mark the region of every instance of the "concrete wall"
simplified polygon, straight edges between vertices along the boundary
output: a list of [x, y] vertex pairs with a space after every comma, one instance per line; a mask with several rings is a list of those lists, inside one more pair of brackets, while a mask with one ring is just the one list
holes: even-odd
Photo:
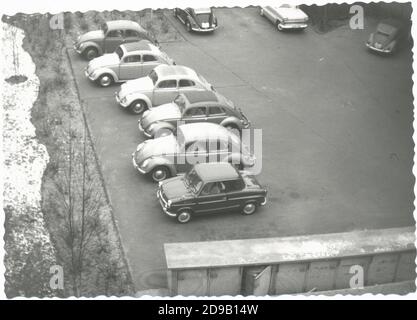
[[175, 295], [217, 296], [222, 295], [271, 295], [300, 293], [312, 291], [324, 291], [350, 288], [349, 282], [353, 275], [349, 273], [351, 266], [361, 266], [364, 273], [364, 285], [369, 286], [406, 281], [415, 279], [415, 263], [414, 228], [396, 228], [390, 229], [292, 237], [185, 243], [165, 244], [165, 252], [168, 270], [168, 279], [170, 294]]

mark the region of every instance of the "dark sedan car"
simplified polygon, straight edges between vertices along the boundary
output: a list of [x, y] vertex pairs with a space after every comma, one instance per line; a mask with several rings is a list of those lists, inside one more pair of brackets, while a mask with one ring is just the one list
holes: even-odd
[[258, 206], [262, 206], [266, 204], [267, 190], [261, 186], [254, 176], [244, 172], [239, 172], [233, 165], [226, 163], [203, 163], [195, 165], [186, 175], [168, 179], [160, 183], [158, 188], [157, 195], [163, 210], [169, 216], [175, 218], [181, 223], [187, 223], [193, 215], [211, 214], [219, 212], [227, 212], [235, 210], [239, 210], [245, 215], [250, 215], [254, 213]]
[[407, 34], [407, 29], [404, 23], [397, 20], [390, 19], [382, 21], [378, 24], [375, 32], [370, 35], [369, 39], [366, 44], [369, 49], [378, 52], [388, 54], [392, 53], [405, 43], [408, 37]]
[[186, 27], [189, 32], [193, 31], [200, 32], [211, 32], [215, 30], [218, 26], [217, 19], [214, 14], [212, 8], [188, 8], [184, 9], [178, 8], [174, 8], [174, 14]]
[[237, 133], [246, 128], [250, 128], [250, 122], [244, 114], [241, 109], [236, 107], [232, 102], [217, 92], [211, 91], [197, 91], [179, 94], [173, 102], [156, 107], [144, 112], [143, 116], [139, 121], [139, 130], [143, 132], [147, 137], [153, 138], [156, 136], [162, 136], [173, 133], [175, 134], [178, 123], [183, 124], [201, 122], [210, 122], [219, 124]]

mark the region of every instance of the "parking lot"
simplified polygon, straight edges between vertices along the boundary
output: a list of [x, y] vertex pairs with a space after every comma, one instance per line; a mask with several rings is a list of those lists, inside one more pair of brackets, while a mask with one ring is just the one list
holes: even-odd
[[189, 34], [168, 10], [165, 14], [184, 37], [180, 41], [161, 43], [161, 48], [179, 64], [187, 65], [200, 73], [220, 92], [242, 108], [255, 127], [263, 130], [263, 144], [262, 171], [258, 178], [269, 190], [268, 204], [252, 216], [242, 216], [235, 213], [202, 217], [182, 226], [164, 215], [156, 198], [156, 185], [136, 172], [132, 165], [131, 154], [137, 145], [145, 139], [136, 126], [138, 118], [117, 106], [113, 94], [119, 87], [100, 88], [87, 80], [83, 72], [86, 62], [69, 49], [76, 80], [92, 131], [105, 180], [137, 290], [166, 287], [163, 243], [174, 242], [272, 237], [406, 226], [413, 224], [413, 185], [412, 164], [413, 156], [412, 123], [413, 116], [411, 52], [405, 50], [391, 57], [383, 57], [367, 52], [364, 44], [375, 21], [366, 21], [365, 30], [350, 30], [346, 25], [325, 34], [319, 34], [308, 28], [303, 32], [280, 32], [268, 21], [260, 16], [257, 8], [216, 9], [220, 27], [212, 34]]

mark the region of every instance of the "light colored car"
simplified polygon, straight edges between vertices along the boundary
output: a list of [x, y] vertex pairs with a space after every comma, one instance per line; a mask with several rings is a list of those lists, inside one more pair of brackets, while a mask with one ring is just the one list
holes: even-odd
[[285, 4], [278, 7], [272, 6], [266, 6], [261, 8], [260, 14], [268, 19], [277, 26], [278, 30], [281, 31], [289, 29], [303, 29], [307, 27], [308, 17], [302, 10], [295, 6]]
[[136, 114], [140, 114], [146, 110], [162, 104], [172, 102], [179, 93], [185, 93], [195, 91], [210, 91], [214, 90], [213, 86], [209, 83], [200, 75], [190, 68], [184, 66], [172, 65], [159, 65], [152, 70], [147, 76], [133, 80], [128, 81], [121, 85], [120, 91], [115, 94], [116, 101], [124, 108], [129, 108], [132, 113]]
[[118, 46], [124, 43], [140, 41], [144, 39], [152, 41], [154, 43], [158, 42], [142, 27], [137, 22], [126, 20], [114, 20], [103, 23], [100, 30], [91, 31], [79, 36], [77, 40], [74, 44], [74, 50], [88, 60], [90, 60], [105, 53], [111, 53], [115, 51]]
[[133, 166], [142, 174], [150, 175], [155, 182], [161, 181], [165, 179], [187, 171], [196, 163], [217, 162], [227, 162], [235, 164], [240, 169], [253, 166], [255, 163], [255, 158], [241, 141], [239, 137], [225, 128], [217, 124], [209, 123], [195, 123], [193, 124], [185, 124], [178, 127], [176, 136], [170, 135], [142, 142], [132, 155]]
[[175, 133], [179, 122], [183, 124], [201, 122], [209, 122], [219, 124], [231, 130], [235, 130], [239, 131], [244, 128], [249, 128], [250, 122], [240, 109], [234, 106], [233, 102], [216, 92], [212, 91], [195, 91], [197, 92], [182, 93], [177, 96], [173, 102], [156, 107], [149, 110], [145, 111], [142, 117], [139, 121], [139, 130], [143, 132], [147, 137], [163, 136], [168, 134]]
[[116, 82], [121, 82], [142, 77], [147, 75], [157, 66], [161, 64], [174, 65], [175, 63], [171, 58], [148, 40], [124, 44], [119, 46], [114, 53], [105, 54], [90, 61], [85, 71], [85, 75], [92, 81], [97, 82], [101, 87], [106, 87]]

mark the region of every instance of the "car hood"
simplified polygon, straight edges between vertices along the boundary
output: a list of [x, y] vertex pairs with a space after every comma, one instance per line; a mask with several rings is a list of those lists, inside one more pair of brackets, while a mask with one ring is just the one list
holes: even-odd
[[176, 137], [172, 135], [161, 137], [150, 140], [147, 140], [138, 146], [140, 149], [135, 152], [135, 160], [137, 164], [139, 164], [146, 159], [156, 156], [160, 156], [164, 155], [173, 154], [177, 152], [177, 144]]
[[372, 41], [370, 42], [374, 45], [378, 43], [379, 44], [383, 47], [384, 47], [391, 43], [394, 37], [393, 35], [389, 35], [378, 32], [376, 32], [372, 35], [371, 39]]
[[90, 31], [84, 34], [79, 37], [78, 42], [80, 43], [88, 41], [96, 40], [100, 40], [104, 39], [104, 34], [102, 30], [93, 30], [95, 31]]
[[166, 198], [167, 200], [176, 201], [194, 197], [194, 194], [187, 187], [182, 176], [180, 176], [178, 177], [171, 178], [163, 182], [161, 186], [161, 190], [163, 194]]
[[164, 104], [157, 107], [155, 107], [145, 113], [141, 119], [141, 124], [143, 128], [147, 128], [149, 125], [158, 121], [163, 121], [169, 119], [179, 119], [181, 118], [181, 114], [180, 110], [176, 104], [174, 103], [167, 103], [169, 104]]
[[90, 71], [96, 70], [96, 69], [104, 67], [116, 65], [120, 63], [119, 56], [115, 53], [109, 53], [111, 54], [106, 54], [102, 56], [95, 58], [89, 62], [89, 66], [88, 67]]
[[153, 90], [154, 86], [152, 81], [149, 77], [145, 76], [147, 77], [142, 77], [134, 80], [130, 80], [125, 83], [121, 85], [120, 96], [121, 97], [123, 97], [136, 92], [148, 92]]

